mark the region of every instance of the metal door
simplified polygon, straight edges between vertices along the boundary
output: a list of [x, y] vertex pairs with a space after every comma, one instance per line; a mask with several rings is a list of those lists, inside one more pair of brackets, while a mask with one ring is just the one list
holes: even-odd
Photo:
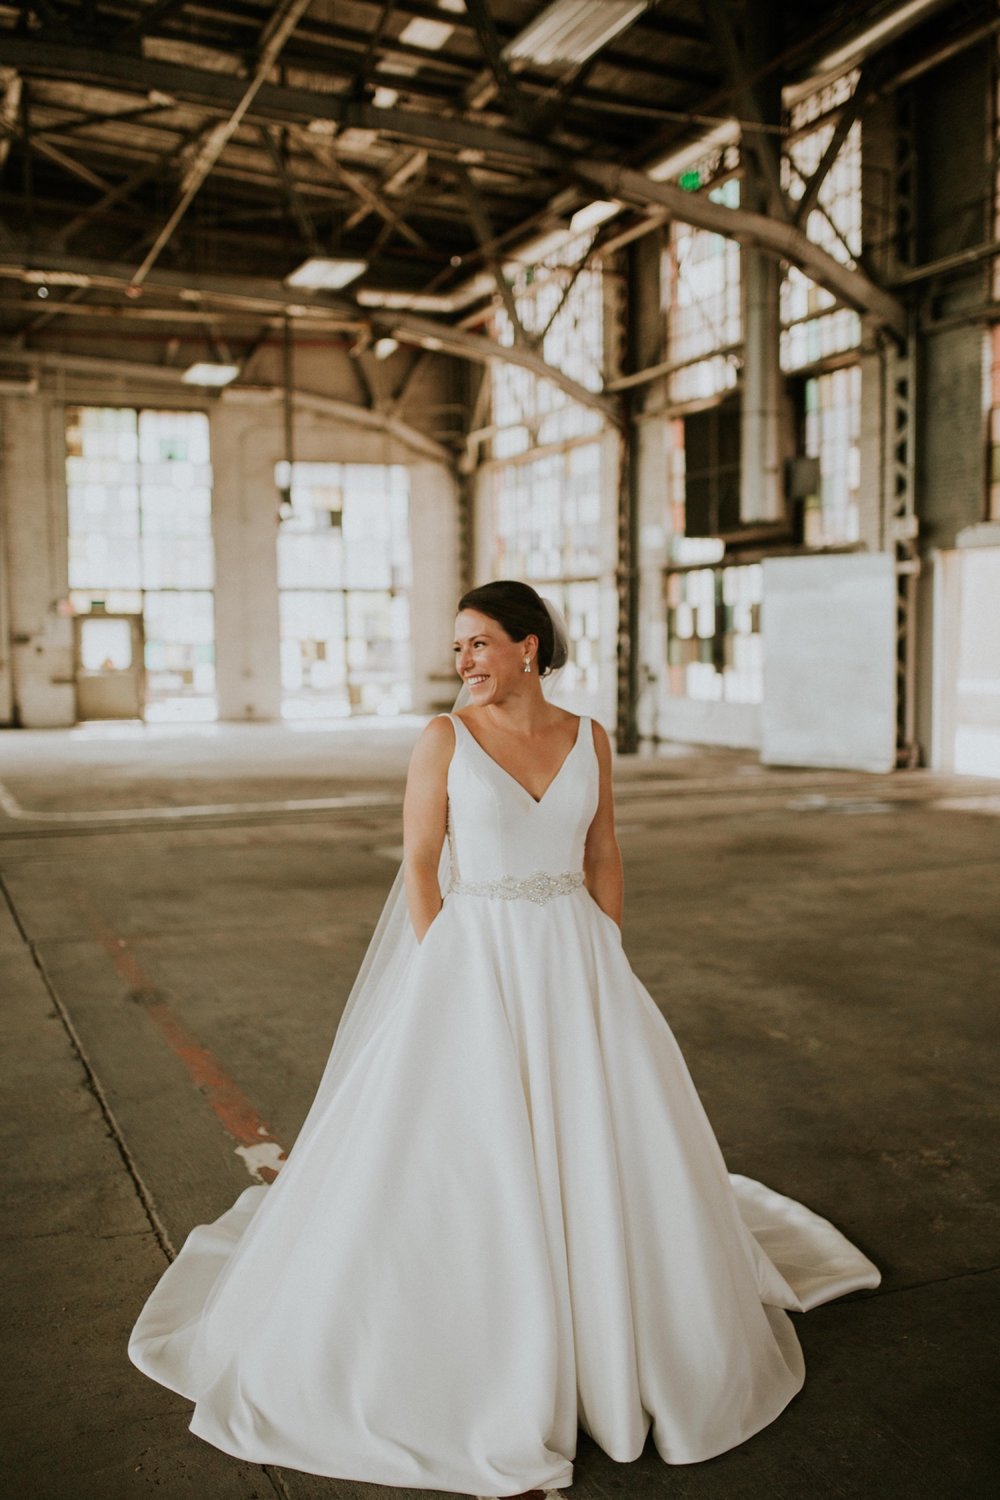
[[135, 719], [143, 717], [145, 690], [143, 621], [141, 615], [95, 613], [74, 617], [76, 712], [78, 720]]

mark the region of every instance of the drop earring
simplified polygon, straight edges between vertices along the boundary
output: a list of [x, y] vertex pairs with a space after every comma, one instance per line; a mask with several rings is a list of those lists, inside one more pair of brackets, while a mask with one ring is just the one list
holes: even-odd
[[523, 673], [530, 673], [531, 668], [530, 661], [530, 657], [525, 657], [524, 662]]

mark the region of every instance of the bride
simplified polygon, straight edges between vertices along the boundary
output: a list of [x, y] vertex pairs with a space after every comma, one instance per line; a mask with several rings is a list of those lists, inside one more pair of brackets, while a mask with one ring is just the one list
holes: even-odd
[[618, 1463], [638, 1458], [648, 1435], [667, 1464], [700, 1462], [739, 1444], [773, 1420], [802, 1387], [805, 1368], [789, 1314], [879, 1282], [878, 1270], [827, 1221], [752, 1180], [729, 1174], [667, 1021], [630, 967], [620, 939], [624, 878], [615, 834], [609, 737], [597, 721], [557, 708], [542, 691], [567, 657], [566, 631], [556, 611], [525, 583], [498, 580], [460, 599], [453, 648], [463, 686], [453, 712], [430, 720], [413, 750], [404, 803], [404, 861], [345, 1007], [322, 1081], [294, 1148], [273, 1185], [251, 1187], [213, 1224], [196, 1228], [152, 1292], [133, 1329], [128, 1354], [144, 1373], [194, 1401], [191, 1431], [239, 1458], [376, 1484], [501, 1497], [571, 1486], [579, 1426]]

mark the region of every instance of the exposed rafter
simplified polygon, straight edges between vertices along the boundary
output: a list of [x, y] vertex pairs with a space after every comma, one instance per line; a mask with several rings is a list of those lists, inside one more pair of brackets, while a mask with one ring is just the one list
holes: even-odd
[[[303, 126], [314, 120], [329, 120], [344, 128], [355, 126], [419, 147], [430, 146], [445, 157], [478, 150], [489, 160], [560, 175], [568, 172], [600, 189], [602, 196], [618, 196], [631, 203], [660, 206], [683, 220], [756, 245], [801, 267], [811, 278], [850, 305], [871, 314], [901, 335], [906, 325], [899, 300], [878, 287], [862, 271], [846, 267], [810, 241], [800, 229], [777, 219], [714, 203], [704, 194], [686, 192], [629, 169], [586, 158], [574, 159], [548, 141], [534, 139], [472, 120], [405, 108], [377, 109], [368, 103], [347, 101], [326, 93], [265, 83], [259, 64], [249, 89], [245, 80], [199, 68], [83, 50], [42, 39], [14, 37], [6, 44], [9, 60], [22, 70], [37, 76], [82, 78], [128, 92], [159, 90], [208, 111], [224, 114], [222, 130], [231, 136], [237, 116], [256, 122], [281, 121]], [[286, 6], [279, 14], [287, 19], [295, 12]]]
[[513, 327], [515, 343], [530, 349], [532, 342], [522, 324], [511, 285], [504, 274], [501, 262], [496, 252], [496, 238], [485, 206], [470, 173], [462, 163], [455, 163], [452, 168], [458, 180], [468, 206], [470, 219], [484, 257], [491, 270], [505, 309]]
[[22, 81], [19, 75], [12, 71], [7, 71], [4, 81], [5, 85], [3, 99], [0, 105], [0, 170], [4, 166], [15, 134], [21, 106]]
[[135, 273], [131, 284], [141, 286], [226, 145], [239, 127], [282, 49], [311, 0], [284, 0], [264, 28], [253, 73], [231, 115], [214, 130], [198, 153], [184, 180], [178, 202]]
[[[547, 362], [533, 349], [503, 347], [491, 339], [409, 311], [363, 309], [349, 297], [286, 288], [283, 284], [246, 277], [185, 274], [154, 268], [147, 279], [147, 288], [185, 297], [189, 304], [200, 296], [205, 304], [228, 306], [247, 312], [283, 313], [290, 311], [305, 321], [313, 311], [319, 316], [339, 315], [354, 322], [359, 329], [371, 327], [433, 352], [446, 352], [484, 365], [497, 361], [517, 365], [563, 389], [575, 402], [598, 411], [612, 422], [619, 419], [615, 400], [587, 388]], [[67, 275], [87, 277], [94, 286], [126, 291], [132, 284], [131, 267], [73, 257], [46, 255], [44, 266], [28, 266], [23, 255], [0, 249], [0, 274], [17, 279], [47, 273], [55, 279]]]
[[[378, 108], [364, 102], [346, 100], [333, 93], [261, 82], [243, 113], [251, 120], [303, 125], [326, 120], [341, 127], [375, 131], [401, 141], [429, 145], [443, 151], [477, 150], [542, 167], [558, 166], [562, 158], [558, 149], [544, 142], [479, 123], [451, 118], [444, 114], [397, 108]], [[4, 60], [26, 76], [84, 82], [133, 94], [157, 90], [185, 103], [231, 118], [248, 91], [246, 80], [205, 68], [73, 46], [42, 39], [12, 36], [4, 39]]]
[[601, 190], [602, 194], [641, 206], [657, 205], [679, 220], [758, 247], [794, 264], [812, 279], [853, 308], [871, 315], [900, 338], [906, 338], [907, 315], [901, 302], [859, 270], [846, 266], [808, 239], [802, 230], [791, 224], [741, 208], [730, 208], [714, 201], [705, 193], [692, 193], [668, 183], [658, 182], [643, 173], [606, 163], [582, 162], [576, 164], [577, 175]]

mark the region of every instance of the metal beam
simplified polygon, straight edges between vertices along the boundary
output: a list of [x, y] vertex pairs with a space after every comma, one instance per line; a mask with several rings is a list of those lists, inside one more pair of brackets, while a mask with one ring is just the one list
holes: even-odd
[[322, 254], [322, 248], [312, 219], [289, 170], [280, 146], [274, 139], [268, 126], [260, 125], [259, 133], [282, 187], [288, 207], [298, 226], [303, 239], [311, 255], [316, 256]]
[[860, 271], [846, 266], [808, 239], [800, 228], [762, 214], [716, 203], [706, 193], [685, 191], [675, 185], [656, 181], [642, 173], [608, 163], [587, 161], [574, 163], [575, 175], [600, 189], [603, 197], [618, 198], [643, 207], [654, 205], [666, 208], [673, 218], [758, 247], [793, 264], [848, 305], [871, 316], [903, 340], [907, 335], [907, 315], [902, 303]]
[[[811, 278], [854, 307], [870, 314], [905, 338], [906, 320], [901, 303], [859, 271], [844, 266], [809, 240], [800, 229], [777, 220], [712, 202], [705, 194], [685, 192], [669, 184], [656, 182], [642, 173], [605, 162], [572, 159], [551, 144], [439, 114], [347, 103], [327, 94], [260, 83], [253, 98], [252, 118], [290, 121], [304, 126], [312, 119], [327, 119], [445, 150], [475, 149], [516, 162], [576, 173], [577, 177], [599, 187], [602, 196], [662, 207], [681, 220], [760, 247], [801, 267]], [[237, 107], [247, 91], [245, 81], [207, 70], [72, 47], [32, 38], [4, 38], [4, 59], [25, 74], [90, 81], [132, 92], [158, 89], [183, 101], [216, 110]]]
[[82, 114], [72, 119], [63, 121], [57, 124], [39, 127], [36, 132], [37, 136], [50, 140], [55, 137], [71, 136], [80, 130], [95, 125], [114, 125], [142, 119], [173, 107], [172, 103], [150, 103], [112, 113], [105, 111]]
[[823, 185], [851, 129], [874, 92], [874, 64], [866, 63], [863, 67], [852, 97], [843, 107], [837, 120], [832, 135], [815, 169], [805, 184], [803, 194], [795, 206], [794, 223], [800, 227], [805, 224], [811, 211], [816, 204]]
[[186, 0], [155, 0], [155, 2], [140, 12], [133, 21], [126, 26], [121, 34], [121, 39], [125, 42], [137, 36], [143, 36], [153, 27], [159, 23], [165, 21], [178, 11], [184, 8]]
[[466, 0], [466, 9], [473, 23], [480, 46], [494, 79], [501, 98], [510, 114], [522, 127], [530, 132], [534, 124], [533, 115], [515, 79], [508, 68], [502, 52], [502, 43], [496, 28], [495, 21], [485, 0]]
[[477, 241], [490, 268], [514, 331], [515, 342], [523, 347], [533, 347], [533, 341], [523, 327], [511, 286], [505, 277], [500, 259], [496, 251], [496, 238], [483, 200], [468, 171], [462, 163], [455, 163], [452, 168], [467, 203], [470, 219]]
[[[334, 94], [264, 83], [257, 90], [249, 118], [307, 126], [314, 120], [331, 120], [342, 126], [374, 131], [404, 142], [429, 145], [442, 150], [480, 150], [542, 167], [559, 167], [563, 153], [544, 142], [433, 112], [377, 108], [365, 103], [346, 101]], [[226, 115], [238, 106], [246, 90], [246, 81], [231, 75], [185, 65], [54, 43], [39, 38], [3, 37], [4, 60], [24, 75], [118, 88], [132, 95], [158, 89], [182, 102]]]
[[[76, 355], [26, 350], [0, 341], [0, 356], [3, 360], [37, 370], [78, 371], [84, 374], [125, 377], [137, 385], [147, 382], [181, 386], [184, 372], [182, 368], [89, 355]], [[416, 452], [449, 466], [454, 464], [455, 456], [447, 447], [397, 417], [355, 406], [349, 402], [299, 389], [295, 392], [294, 403], [296, 408], [334, 417], [347, 423], [387, 433]], [[277, 403], [283, 399], [281, 387], [255, 385], [249, 393], [236, 386], [223, 391], [218, 398], [221, 404], [232, 405], [241, 401], [263, 404]]]
[[[609, 422], [619, 422], [618, 402], [581, 385], [531, 350], [502, 346], [491, 339], [407, 311], [365, 309], [343, 294], [312, 293], [264, 279], [182, 273], [155, 268], [147, 279], [149, 288], [184, 296], [188, 304], [200, 294], [208, 301], [225, 302], [242, 311], [282, 313], [290, 309], [308, 324], [308, 316], [341, 316], [361, 327], [371, 327], [432, 352], [444, 352], [485, 365], [495, 361], [517, 365], [563, 390], [573, 401], [600, 412]], [[26, 271], [64, 273], [88, 277], [94, 286], [126, 290], [132, 283], [132, 267], [79, 258], [47, 254], [30, 268], [23, 254], [0, 250], [0, 275], [22, 280]]]
[[742, 135], [752, 151], [768, 189], [772, 208], [786, 218], [791, 218], [791, 211], [781, 185], [779, 155], [769, 131], [762, 128], [766, 124], [750, 74], [749, 60], [738, 45], [730, 13], [723, 0], [704, 0], [704, 6], [715, 42], [724, 60], [741, 120]]
[[39, 138], [36, 133], [32, 133], [30, 140], [25, 143], [37, 153], [53, 161], [71, 175], [102, 192], [107, 194], [111, 189], [111, 184], [88, 167], [54, 146]]
[[64, 249], [90, 221], [112, 207], [148, 181], [166, 170], [177, 156], [190, 144], [190, 140], [186, 140], [172, 147], [153, 162], [145, 163], [114, 187], [109, 189], [98, 201], [75, 215], [73, 219], [56, 234], [54, 242]]
[[20, 112], [22, 87], [22, 80], [16, 72], [10, 71], [6, 75], [6, 83], [3, 101], [0, 105], [0, 169], [2, 169], [9, 153], [11, 142], [15, 133]]
[[[341, 181], [345, 187], [366, 205], [366, 209], [376, 213], [419, 250], [429, 250], [428, 242], [405, 221], [381, 195], [360, 177], [340, 162], [333, 148], [312, 138], [306, 130], [300, 130], [298, 134], [301, 145], [319, 162]], [[368, 214], [355, 212], [350, 216], [345, 227], [351, 228]]]
[[252, 75], [231, 115], [216, 128], [197, 154], [183, 182], [180, 198], [132, 279], [132, 286], [141, 286], [227, 144], [239, 127], [285, 44], [311, 0], [287, 0], [272, 15], [261, 37], [258, 54]]

